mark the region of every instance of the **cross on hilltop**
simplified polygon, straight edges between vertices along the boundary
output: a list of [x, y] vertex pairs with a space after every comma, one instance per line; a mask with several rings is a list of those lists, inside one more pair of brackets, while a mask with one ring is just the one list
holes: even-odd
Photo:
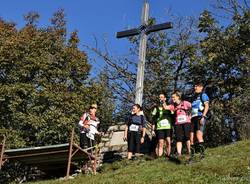
[[139, 51], [139, 59], [137, 71], [136, 90], [135, 99], [135, 103], [138, 104], [142, 105], [143, 89], [144, 76], [145, 64], [146, 53], [147, 35], [151, 33], [152, 32], [156, 32], [162, 30], [169, 29], [173, 27], [171, 22], [166, 22], [161, 24], [153, 25], [148, 25], [149, 13], [149, 4], [147, 0], [144, 0], [143, 10], [142, 13], [141, 20], [141, 24], [142, 25], [137, 28], [132, 29], [119, 32], [117, 32], [116, 37], [118, 38], [122, 38], [131, 36], [140, 35], [141, 36], [140, 40]]

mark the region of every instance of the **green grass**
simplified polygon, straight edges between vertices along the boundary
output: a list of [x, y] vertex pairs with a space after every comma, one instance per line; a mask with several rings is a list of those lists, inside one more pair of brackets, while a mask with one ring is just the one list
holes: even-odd
[[171, 161], [167, 161], [163, 158], [152, 160], [146, 158], [135, 161], [129, 161], [125, 160], [111, 164], [107, 164], [102, 167], [102, 172], [97, 174], [96, 176], [88, 175], [79, 175], [75, 178], [67, 181], [53, 180], [37, 182], [34, 184], [62, 184], [66, 183], [75, 184], [86, 183], [90, 184], [103, 183], [135, 184], [150, 183], [170, 183], [174, 184], [179, 183], [193, 183], [197, 184], [202, 183], [226, 183], [224, 184], [233, 183], [250, 183], [250, 140], [242, 141], [235, 144], [225, 146], [206, 150], [206, 157], [204, 160], [190, 164], [177, 164]]

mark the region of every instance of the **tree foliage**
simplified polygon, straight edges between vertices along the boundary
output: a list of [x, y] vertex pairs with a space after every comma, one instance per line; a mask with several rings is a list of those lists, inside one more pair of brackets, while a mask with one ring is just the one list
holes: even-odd
[[[249, 36], [250, 32], [249, 27], [249, 10], [245, 9], [241, 14], [238, 9], [234, 9], [235, 11], [232, 17], [231, 23], [225, 28], [219, 25], [208, 11], [205, 11], [201, 14], [199, 27], [201, 32], [207, 34], [200, 44], [200, 48], [202, 53], [200, 60], [201, 65], [194, 66], [193, 71], [199, 71], [207, 83], [212, 86], [216, 86], [217, 90], [211, 91], [211, 96], [216, 96], [217, 98], [213, 102], [221, 104], [221, 125], [223, 125], [225, 119], [232, 119], [235, 125], [235, 129], [240, 129], [241, 126], [245, 126], [249, 121], [240, 117], [248, 116], [242, 110], [250, 103], [246, 94], [249, 89], [249, 65], [250, 67], [249, 50], [250, 46], [249, 41]], [[239, 130], [242, 136], [246, 134]], [[241, 118], [241, 122], [237, 121]]]
[[[103, 101], [102, 106], [106, 106], [105, 101], [109, 102], [106, 86], [97, 79], [91, 79], [89, 76], [91, 66], [88, 62], [88, 58], [86, 54], [78, 48], [80, 41], [77, 35], [77, 31], [71, 33], [69, 39], [67, 39], [66, 28], [66, 23], [63, 10], [59, 10], [51, 20], [52, 25], [44, 28], [38, 28], [35, 24], [39, 16], [37, 13], [29, 13], [25, 18], [27, 22], [26, 26], [18, 30], [14, 24], [0, 19], [0, 98], [1, 128], [8, 130], [7, 137], [7, 143], [8, 147], [40, 146], [67, 142], [69, 137], [68, 133], [71, 128], [75, 127], [83, 111], [88, 109], [89, 105], [94, 102], [99, 102]], [[111, 102], [110, 107], [99, 113], [112, 114], [113, 106]], [[106, 123], [110, 121], [110, 115], [105, 118]]]

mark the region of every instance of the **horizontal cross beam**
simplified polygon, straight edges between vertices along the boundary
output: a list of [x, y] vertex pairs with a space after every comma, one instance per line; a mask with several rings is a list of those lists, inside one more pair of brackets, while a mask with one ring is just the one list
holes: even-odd
[[171, 29], [173, 26], [171, 22], [167, 22], [165, 23], [154, 25], [147, 27], [145, 31], [146, 31], [146, 34], [150, 34], [149, 33], [158, 31], [167, 29]]
[[126, 37], [133, 36], [137, 35], [141, 33], [141, 30], [137, 28], [134, 29], [126, 30], [125, 31], [117, 32], [116, 38], [121, 38]]
[[150, 34], [149, 33], [158, 31], [172, 28], [173, 26], [171, 22], [167, 22], [165, 23], [149, 26], [140, 26], [142, 27], [132, 29], [119, 32], [117, 32], [116, 36], [117, 38], [121, 38], [133, 36], [138, 35], [144, 30], [146, 34]]

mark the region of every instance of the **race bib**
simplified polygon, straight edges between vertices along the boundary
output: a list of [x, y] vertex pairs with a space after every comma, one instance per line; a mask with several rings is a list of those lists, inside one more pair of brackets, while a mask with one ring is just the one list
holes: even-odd
[[131, 124], [129, 128], [130, 131], [138, 131], [139, 129], [139, 125]]
[[196, 109], [192, 108], [192, 117], [198, 116], [198, 109]]
[[166, 119], [162, 120], [159, 122], [159, 123], [161, 127], [169, 126], [170, 125], [168, 120]]
[[186, 123], [187, 122], [187, 118], [186, 115], [179, 115], [177, 118], [178, 123]]

